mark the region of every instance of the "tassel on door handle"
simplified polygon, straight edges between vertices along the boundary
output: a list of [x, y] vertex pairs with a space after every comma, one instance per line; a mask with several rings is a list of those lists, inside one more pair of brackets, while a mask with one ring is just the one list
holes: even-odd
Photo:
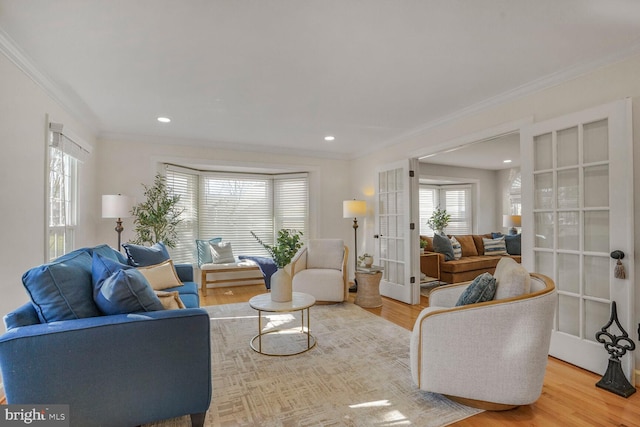
[[616, 265], [614, 271], [614, 277], [620, 279], [625, 279], [626, 277], [626, 273], [623, 264], [621, 263], [621, 259], [623, 259], [625, 255], [623, 251], [619, 250], [614, 250], [616, 251], [611, 252], [610, 257], [617, 260]]

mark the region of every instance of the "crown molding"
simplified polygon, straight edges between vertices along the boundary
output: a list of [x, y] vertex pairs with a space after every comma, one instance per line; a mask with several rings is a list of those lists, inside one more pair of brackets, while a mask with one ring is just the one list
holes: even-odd
[[2, 53], [33, 81], [51, 98], [64, 109], [70, 113], [87, 127], [95, 135], [98, 131], [98, 119], [91, 112], [89, 108], [80, 101], [71, 97], [64, 91], [48, 76], [39, 70], [34, 63], [28, 56], [6, 32], [1, 26], [0, 28], [0, 53]]
[[404, 142], [410, 138], [418, 136], [430, 130], [473, 115], [489, 108], [496, 107], [508, 102], [513, 101], [560, 84], [564, 83], [597, 70], [623, 61], [636, 55], [640, 54], [640, 43], [636, 43], [628, 48], [591, 61], [578, 64], [525, 84], [503, 93], [489, 98], [450, 114], [424, 124], [387, 141], [386, 143], [378, 145], [376, 149], [392, 146]]

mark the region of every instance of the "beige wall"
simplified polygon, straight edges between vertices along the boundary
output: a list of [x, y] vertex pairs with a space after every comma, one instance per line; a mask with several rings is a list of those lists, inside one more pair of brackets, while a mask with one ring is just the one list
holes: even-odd
[[[47, 113], [52, 121], [64, 124], [64, 129], [70, 129], [91, 145], [95, 146], [95, 141], [88, 130], [84, 128], [49, 97], [29, 78], [4, 56], [0, 55], [0, 130], [2, 149], [0, 159], [0, 197], [2, 201], [3, 243], [0, 247], [0, 269], [2, 276], [0, 283], [0, 316], [4, 316], [19, 305], [28, 301], [28, 297], [22, 285], [21, 276], [26, 270], [43, 262], [45, 253], [45, 138]], [[93, 156], [81, 166], [79, 191], [82, 198], [89, 202], [79, 210], [79, 223], [77, 235], [77, 244], [82, 245], [95, 241], [96, 218], [95, 173], [95, 157]], [[0, 328], [4, 332], [4, 323]]]

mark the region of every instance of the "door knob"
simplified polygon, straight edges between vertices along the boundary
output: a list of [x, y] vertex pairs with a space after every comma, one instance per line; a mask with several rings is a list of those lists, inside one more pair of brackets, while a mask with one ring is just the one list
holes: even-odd
[[620, 250], [616, 250], [612, 252], [611, 251], [610, 257], [614, 259], [619, 260], [623, 259], [625, 256], [624, 252]]

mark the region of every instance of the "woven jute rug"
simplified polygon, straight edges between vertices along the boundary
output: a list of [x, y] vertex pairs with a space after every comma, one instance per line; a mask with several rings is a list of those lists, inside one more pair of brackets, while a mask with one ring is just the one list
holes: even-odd
[[[313, 306], [310, 310], [310, 328], [318, 344], [307, 352], [292, 356], [282, 357], [262, 355], [251, 349], [250, 340], [258, 331], [257, 312], [246, 303], [206, 307], [211, 317], [213, 396], [206, 418], [207, 426], [416, 426], [444, 426], [482, 412], [453, 402], [440, 395], [421, 391], [412, 383], [409, 365], [409, 331], [349, 303]], [[306, 336], [293, 334], [291, 328], [301, 328], [300, 312], [292, 314], [263, 314], [263, 327], [283, 330], [281, 334], [266, 336], [263, 345], [272, 345], [271, 349], [294, 351], [306, 342]], [[154, 424], [165, 427], [190, 426], [189, 417], [182, 417]]]

